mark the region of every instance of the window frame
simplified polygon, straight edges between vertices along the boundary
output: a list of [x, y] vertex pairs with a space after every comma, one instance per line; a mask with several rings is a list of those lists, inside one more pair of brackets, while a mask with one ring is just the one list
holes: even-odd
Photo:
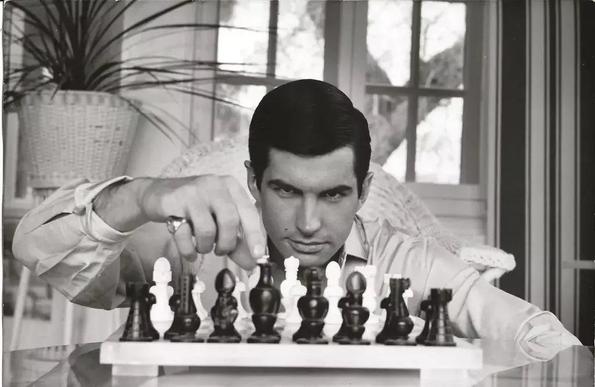
[[483, 14], [480, 7], [475, 7], [472, 3], [460, 1], [466, 5], [466, 23], [463, 68], [464, 89], [434, 88], [420, 86], [420, 60], [421, 10], [424, 2], [441, 0], [421, 0], [412, 2], [412, 13], [410, 63], [410, 85], [404, 86], [397, 86], [382, 84], [366, 83], [365, 88], [366, 95], [380, 94], [395, 97], [403, 97], [407, 99], [407, 122], [406, 133], [407, 147], [406, 158], [407, 162], [405, 182], [410, 183], [415, 183], [415, 171], [419, 97], [453, 98], [463, 98], [462, 134], [461, 139], [461, 163], [459, 184], [479, 184], [479, 159], [478, 146], [470, 146], [466, 144], [474, 144], [479, 145], [479, 128], [480, 112], [479, 99], [481, 79], [481, 56], [476, 54], [482, 50], [482, 24]]

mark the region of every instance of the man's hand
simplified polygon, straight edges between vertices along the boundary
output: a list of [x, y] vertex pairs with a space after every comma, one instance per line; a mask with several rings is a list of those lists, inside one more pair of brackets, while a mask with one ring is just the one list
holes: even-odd
[[207, 253], [214, 249], [216, 255], [229, 255], [237, 264], [246, 269], [255, 267], [255, 259], [260, 258], [265, 252], [266, 238], [260, 215], [244, 190], [232, 176], [203, 175], [181, 178], [162, 179], [144, 178], [136, 179], [126, 183], [109, 187], [102, 191], [96, 198], [94, 204], [95, 212], [109, 225], [121, 231], [128, 231], [150, 221], [157, 222], [165, 222], [169, 216], [184, 217], [193, 224], [193, 229], [186, 223], [181, 225], [173, 236], [180, 255], [190, 260], [196, 258], [196, 252]]

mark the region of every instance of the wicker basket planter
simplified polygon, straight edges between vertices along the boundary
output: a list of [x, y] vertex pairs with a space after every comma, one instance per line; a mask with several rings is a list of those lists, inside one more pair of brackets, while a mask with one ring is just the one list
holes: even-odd
[[44, 91], [28, 94], [20, 103], [18, 114], [24, 143], [31, 187], [36, 188], [56, 188], [73, 179], [83, 177], [93, 180], [101, 180], [122, 174], [125, 170], [139, 115], [126, 101], [115, 95], [101, 92], [77, 91], [59, 91], [55, 94], [51, 91]]

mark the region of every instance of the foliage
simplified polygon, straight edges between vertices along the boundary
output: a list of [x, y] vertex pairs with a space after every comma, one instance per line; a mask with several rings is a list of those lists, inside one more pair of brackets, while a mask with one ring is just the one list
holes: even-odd
[[[172, 13], [193, 6], [194, 0], [165, 1], [160, 9], [122, 29], [124, 14], [134, 14], [136, 8], [143, 6], [143, 1], [135, 0], [120, 1], [96, 0], [32, 0], [25, 2], [12, 0], [5, 9], [5, 15], [12, 15], [12, 20], [5, 20], [3, 35], [4, 44], [16, 45], [23, 50], [23, 64], [5, 63], [3, 107], [7, 108], [16, 103], [27, 93], [43, 89], [99, 91], [118, 94], [129, 102], [132, 107], [170, 138], [174, 132], [162, 118], [145, 108], [137, 101], [121, 96], [124, 91], [153, 88], [157, 87], [172, 92], [208, 98], [232, 104], [229, 100], [223, 99], [198, 88], [197, 84], [213, 80], [197, 77], [201, 70], [218, 69], [218, 73], [234, 73], [218, 68], [225, 63], [213, 61], [189, 60], [157, 55], [145, 56], [121, 60], [116, 53], [120, 52], [122, 42], [131, 37], [152, 36], [150, 32], [158, 31], [164, 34], [196, 30], [223, 28], [248, 29], [217, 24], [183, 23], [174, 24], [165, 22]], [[18, 19], [22, 23], [13, 23]]]

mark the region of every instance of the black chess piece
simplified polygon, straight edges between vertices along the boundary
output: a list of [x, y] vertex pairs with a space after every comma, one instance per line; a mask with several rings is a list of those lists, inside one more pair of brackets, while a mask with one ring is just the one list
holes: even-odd
[[[336, 334], [332, 337], [332, 341], [337, 343], [346, 338], [346, 325], [344, 320]], [[345, 297], [340, 298], [338, 302], [338, 306], [340, 309], [344, 309], [346, 307], [352, 302], [353, 302], [352, 297], [352, 295], [348, 293]]]
[[174, 319], [169, 330], [164, 333], [164, 338], [173, 342], [203, 342], [203, 339], [196, 337], [196, 332], [200, 326], [201, 322], [196, 312], [196, 308], [192, 296], [192, 289], [194, 284], [195, 278], [192, 274], [184, 274], [181, 279], [180, 289], [179, 293], [173, 296], [170, 300], [170, 305], [174, 310]]
[[130, 309], [123, 334], [119, 341], [151, 341], [159, 339], [159, 334], [152, 324], [150, 318], [150, 309], [152, 305], [156, 303], [155, 296], [149, 292], [149, 284], [138, 282], [130, 282], [126, 284], [126, 294], [130, 304]]
[[255, 331], [247, 340], [248, 343], [279, 343], [281, 338], [280, 334], [274, 329], [274, 326], [280, 306], [280, 292], [273, 285], [272, 268], [270, 263], [258, 263], [260, 270], [260, 276], [258, 284], [250, 291], [249, 298], [249, 302], [253, 312], [252, 319], [255, 327]]
[[367, 308], [363, 306], [363, 294], [366, 288], [366, 281], [364, 276], [359, 272], [353, 272], [347, 277], [346, 284], [347, 296], [343, 298], [339, 301], [339, 306], [342, 310], [343, 323], [338, 333], [333, 337], [333, 341], [342, 344], [368, 345], [370, 342], [361, 338], [365, 330], [365, 324], [369, 317], [370, 312]]
[[432, 305], [429, 299], [422, 301], [420, 305], [420, 309], [424, 314], [425, 321], [424, 326], [421, 333], [417, 336], [415, 340], [417, 344], [424, 344], [428, 336], [431, 318], [432, 318]]
[[314, 267], [307, 268], [304, 274], [306, 282], [307, 293], [298, 300], [297, 306], [301, 316], [302, 320], [300, 327], [293, 335], [293, 341], [299, 344], [328, 344], [328, 340], [324, 336], [323, 332], [324, 324], [324, 319], [328, 312], [329, 306], [329, 302], [322, 294], [322, 287], [321, 272], [319, 268]]
[[234, 323], [238, 315], [238, 304], [236, 299], [232, 294], [236, 284], [234, 276], [229, 269], [223, 269], [218, 274], [215, 280], [215, 288], [218, 293], [218, 297], [214, 305], [209, 312], [214, 326], [214, 330], [210, 335], [206, 342], [229, 343], [237, 343], [241, 341], [241, 336], [234, 327]]
[[452, 289], [440, 289], [432, 288], [430, 293], [429, 302], [424, 305], [426, 310], [426, 323], [422, 332], [415, 341], [428, 346], [456, 346], [448, 314], [447, 305], [452, 299]]
[[451, 323], [448, 314], [447, 305], [452, 299], [452, 289], [431, 289], [430, 299], [432, 304], [433, 316], [430, 323], [428, 336], [424, 344], [430, 346], [455, 346]]
[[376, 337], [376, 343], [388, 345], [415, 345], [415, 341], [409, 341], [408, 336], [414, 325], [411, 319], [406, 305], [403, 296], [404, 291], [408, 289], [410, 285], [410, 280], [405, 278], [391, 278], [389, 282], [390, 290], [390, 295], [381, 301], [381, 308], [386, 309], [386, 318], [384, 326], [382, 330]]

